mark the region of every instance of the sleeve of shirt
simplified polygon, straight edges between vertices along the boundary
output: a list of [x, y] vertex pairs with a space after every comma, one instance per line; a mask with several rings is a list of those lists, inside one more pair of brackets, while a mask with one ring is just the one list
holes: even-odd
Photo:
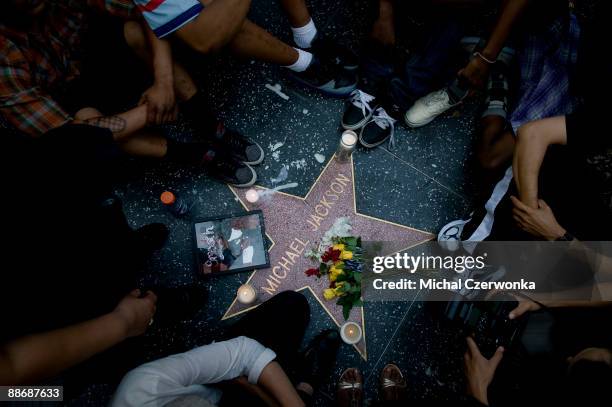
[[71, 116], [66, 112], [48, 95], [32, 83], [29, 69], [19, 50], [10, 45], [3, 48], [0, 58], [0, 112], [9, 123], [24, 133], [34, 136], [39, 136], [54, 128], [61, 126], [72, 120]]
[[175, 355], [142, 365], [128, 373], [121, 382], [111, 404], [113, 407], [153, 405], [155, 400], [165, 401], [185, 394], [183, 390], [194, 385], [212, 384], [246, 375], [250, 383], [256, 384], [264, 368], [277, 357], [272, 350], [266, 348], [254, 340], [246, 337], [239, 337], [230, 340], [199, 347], [184, 353]]

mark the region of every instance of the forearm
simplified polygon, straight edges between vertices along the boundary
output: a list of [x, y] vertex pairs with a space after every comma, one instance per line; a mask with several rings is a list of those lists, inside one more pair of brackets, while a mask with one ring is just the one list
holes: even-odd
[[264, 389], [282, 406], [304, 406], [304, 402], [302, 401], [294, 387], [280, 365], [276, 362], [271, 362], [263, 369], [259, 378], [258, 383]]
[[141, 105], [125, 112], [110, 116], [103, 116], [95, 117], [84, 120], [75, 120], [74, 123], [81, 123], [104, 128], [108, 128], [113, 134], [114, 139], [119, 141], [146, 127], [147, 123], [147, 105]]
[[126, 325], [119, 315], [113, 312], [82, 323], [44, 333], [29, 335], [10, 342], [4, 346], [0, 352], [0, 384], [7, 385], [12, 385], [33, 383], [53, 376], [117, 344], [126, 338]]
[[509, 37], [513, 27], [520, 18], [529, 4], [531, 0], [507, 0], [503, 2], [502, 8], [497, 21], [488, 39], [486, 46], [481, 52], [487, 59], [494, 60], [497, 58], [504, 45]]
[[158, 39], [146, 23], [143, 22], [142, 25], [144, 30], [145, 30], [152, 54], [152, 67], [156, 84], [157, 83], [167, 85], [173, 87], [174, 80], [172, 52], [170, 43], [166, 40]]

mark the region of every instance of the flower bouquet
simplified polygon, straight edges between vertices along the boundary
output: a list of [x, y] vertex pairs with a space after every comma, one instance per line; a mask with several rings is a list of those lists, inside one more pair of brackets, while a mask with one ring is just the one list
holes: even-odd
[[323, 294], [326, 300], [332, 300], [337, 298], [336, 304], [343, 307], [343, 315], [345, 319], [348, 319], [350, 312], [353, 307], [362, 305], [361, 294], [361, 287], [363, 264], [361, 241], [360, 237], [348, 236], [342, 237], [331, 237], [331, 246], [320, 248], [323, 254], [312, 253], [311, 258], [319, 261], [319, 267], [306, 270], [306, 275], [320, 278], [327, 276], [329, 283], [329, 288], [325, 289]]

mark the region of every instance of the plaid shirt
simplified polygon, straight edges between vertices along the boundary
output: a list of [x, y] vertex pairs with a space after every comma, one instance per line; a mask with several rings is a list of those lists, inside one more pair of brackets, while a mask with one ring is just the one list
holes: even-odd
[[523, 50], [519, 53], [519, 61], [521, 68], [521, 76], [520, 97], [515, 109], [511, 114], [510, 121], [515, 134], [520, 126], [528, 122], [554, 116], [564, 115], [574, 111], [576, 104], [576, 98], [572, 95], [570, 87], [570, 76], [576, 67], [578, 47], [580, 38], [580, 27], [574, 13], [557, 18], [543, 34], [529, 36]]
[[[0, 114], [8, 123], [24, 133], [34, 136], [41, 135], [72, 120], [71, 116], [53, 100], [50, 94], [55, 87], [72, 79], [79, 74], [77, 53], [80, 45], [80, 39], [86, 24], [87, 2], [74, 0], [48, 1], [42, 29], [38, 32], [20, 32], [0, 24]], [[89, 0], [89, 6], [126, 18], [133, 14], [134, 4], [129, 0]]]

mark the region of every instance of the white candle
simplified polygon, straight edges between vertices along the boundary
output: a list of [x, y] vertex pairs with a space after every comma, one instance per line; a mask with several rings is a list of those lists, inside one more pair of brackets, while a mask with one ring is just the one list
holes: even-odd
[[237, 300], [241, 303], [247, 305], [254, 303], [257, 297], [257, 293], [253, 286], [249, 284], [244, 284], [239, 287], [237, 294]]
[[246, 193], [245, 195], [246, 199], [249, 203], [254, 203], [258, 201], [259, 199], [259, 192], [254, 189], [249, 189]]
[[348, 322], [341, 326], [340, 332], [342, 340], [346, 343], [351, 345], [357, 343], [361, 341], [362, 335], [362, 331], [361, 327], [357, 324], [353, 322]]

